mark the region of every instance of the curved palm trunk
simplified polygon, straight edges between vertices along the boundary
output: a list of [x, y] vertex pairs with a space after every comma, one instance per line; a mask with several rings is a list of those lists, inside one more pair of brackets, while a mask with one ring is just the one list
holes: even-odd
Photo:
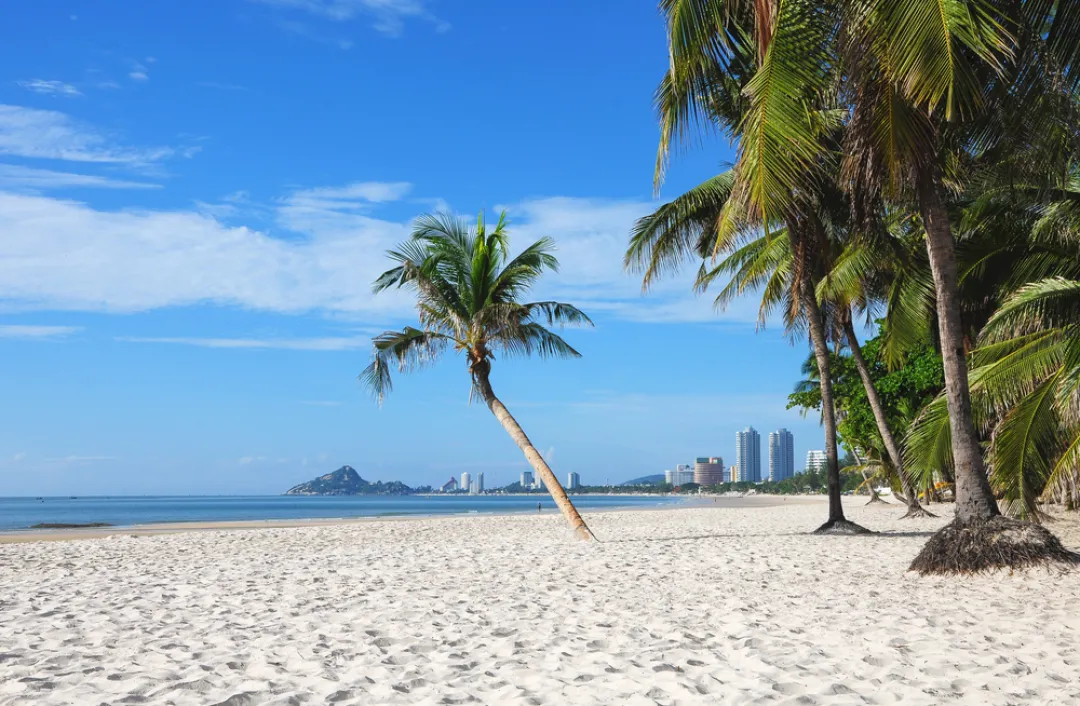
[[861, 379], [880, 435], [884, 443], [887, 452], [900, 478], [904, 492], [908, 510], [904, 517], [929, 517], [933, 515], [923, 508], [918, 500], [917, 494], [904, 471], [901, 451], [892, 433], [885, 414], [884, 408], [870, 374], [869, 368], [861, 352], [858, 339], [852, 323], [850, 319], [844, 321], [844, 331], [852, 356]]
[[920, 178], [919, 195], [937, 301], [938, 323], [951, 431], [955, 473], [956, 517], [960, 522], [985, 521], [998, 516], [1000, 512], [990, 486], [984, 466], [980, 442], [973, 419], [960, 308], [955, 247], [947, 212], [941, 194], [943, 187], [936, 169]]
[[490, 384], [487, 363], [482, 363], [474, 368], [474, 379], [477, 390], [488, 407], [521, 450], [550, 493], [555, 503], [569, 523], [579, 539], [587, 541], [595, 538], [578, 512], [554, 474], [517, 422], [500, 400], [496, 397]]
[[[834, 405], [828, 344], [821, 313], [808, 272], [804, 271], [797, 284], [799, 301], [806, 318], [818, 368], [822, 406], [822, 421], [825, 434], [827, 465], [827, 483], [829, 499], [829, 520], [814, 532], [820, 533], [839, 532], [847, 533], [868, 531], [858, 525], [847, 521], [843, 512], [837, 443]], [[788, 231], [793, 253], [800, 254], [806, 251], [798, 241], [793, 228], [789, 226]], [[804, 270], [806, 260], [803, 254]]]
[[871, 497], [867, 504], [877, 503], [890, 504], [883, 500], [880, 496], [873, 484], [870, 477], [868, 477], [864, 467], [863, 466], [863, 461], [858, 453], [856, 449], [852, 448], [851, 451], [854, 456], [856, 461], [861, 468], [860, 472], [869, 491]]

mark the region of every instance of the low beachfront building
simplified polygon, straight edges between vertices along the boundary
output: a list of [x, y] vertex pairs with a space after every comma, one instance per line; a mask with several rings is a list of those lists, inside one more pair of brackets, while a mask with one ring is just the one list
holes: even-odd
[[711, 486], [720, 484], [724, 482], [725, 474], [723, 459], [720, 457], [700, 457], [695, 460], [693, 472], [693, 482], [699, 485], [706, 486]]

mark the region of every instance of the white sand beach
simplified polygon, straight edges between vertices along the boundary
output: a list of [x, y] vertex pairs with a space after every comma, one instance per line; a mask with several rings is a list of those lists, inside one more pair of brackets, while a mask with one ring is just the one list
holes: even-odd
[[[864, 499], [848, 498], [849, 516], [883, 533], [868, 537], [818, 537], [805, 534], [825, 518], [824, 500], [739, 509], [710, 507], [586, 514], [602, 543], [575, 543], [558, 514], [381, 521], [328, 526], [220, 531], [0, 545], [0, 705], [209, 704], [627, 704], [1080, 704], [1080, 575], [1039, 571], [960, 578], [921, 578], [904, 571], [927, 535], [946, 520], [900, 520], [901, 506], [863, 506]], [[1067, 546], [1080, 549], [1080, 522], [1070, 517], [1052, 525]]]

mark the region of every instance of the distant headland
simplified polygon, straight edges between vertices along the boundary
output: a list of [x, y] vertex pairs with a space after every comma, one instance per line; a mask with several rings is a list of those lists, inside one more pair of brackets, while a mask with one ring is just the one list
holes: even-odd
[[284, 495], [325, 496], [386, 495], [394, 496], [411, 495], [425, 489], [415, 489], [399, 481], [382, 482], [382, 481], [370, 482], [362, 478], [356, 470], [347, 464], [333, 472], [295, 486], [284, 493]]

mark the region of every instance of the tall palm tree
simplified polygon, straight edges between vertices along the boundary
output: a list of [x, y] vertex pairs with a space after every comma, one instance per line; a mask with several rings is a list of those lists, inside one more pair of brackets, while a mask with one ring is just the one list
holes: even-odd
[[473, 232], [464, 221], [448, 215], [426, 215], [417, 220], [411, 239], [387, 253], [398, 264], [377, 279], [374, 288], [377, 293], [394, 286], [409, 289], [416, 295], [420, 326], [386, 332], [375, 338], [373, 360], [360, 377], [381, 403], [391, 389], [391, 368], [404, 373], [435, 361], [448, 347], [464, 355], [472, 383], [472, 393], [480, 397], [527, 458], [579, 539], [586, 540], [593, 536], [549, 466], [493, 390], [490, 375], [495, 355], [577, 358], [581, 355], [547, 325], [592, 325], [590, 319], [574, 306], [553, 301], [522, 303], [521, 299], [544, 272], [558, 270], [552, 239], [542, 238], [511, 259], [505, 211], [489, 232], [482, 212]]
[[[658, 208], [656, 212], [639, 220], [634, 226], [625, 262], [629, 269], [641, 272], [646, 287], [661, 274], [675, 270], [684, 260], [697, 256], [703, 263], [695, 286], [704, 291], [712, 283], [727, 276], [729, 280], [716, 298], [717, 307], [722, 307], [742, 293], [764, 288], [759, 320], [764, 321], [770, 311], [782, 304], [785, 327], [792, 335], [804, 330], [808, 332], [821, 373], [822, 421], [825, 434], [829, 499], [829, 516], [827, 522], [817, 529], [818, 533], [861, 533], [867, 530], [845, 519], [842, 505], [836, 425], [828, 347], [827, 322], [814, 294], [821, 252], [808, 244], [811, 237], [807, 223], [819, 223], [819, 215], [812, 205], [782, 225], [774, 225], [771, 235], [760, 235], [749, 221], [722, 242], [719, 224], [720, 215], [731, 196], [732, 172], [717, 176]], [[717, 265], [708, 266], [708, 257], [727, 254]]]

